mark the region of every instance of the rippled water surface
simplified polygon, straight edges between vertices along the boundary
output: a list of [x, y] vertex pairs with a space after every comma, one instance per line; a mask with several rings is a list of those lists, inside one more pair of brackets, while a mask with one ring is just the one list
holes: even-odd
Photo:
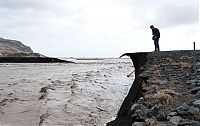
[[130, 59], [67, 59], [76, 62], [76, 64], [65, 64], [61, 63], [41, 64], [34, 63], [22, 64], [0, 64], [0, 117], [0, 125], [19, 125], [23, 126], [30, 125], [55, 125], [78, 126], [88, 126], [92, 125], [103, 126], [114, 117], [116, 116], [117, 112], [125, 97], [134, 79], [134, 75], [128, 78], [127, 75], [133, 68], [132, 63]]

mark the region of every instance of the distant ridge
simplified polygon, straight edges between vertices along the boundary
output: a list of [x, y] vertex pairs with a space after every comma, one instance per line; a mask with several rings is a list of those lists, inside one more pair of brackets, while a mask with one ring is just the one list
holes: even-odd
[[0, 56], [9, 56], [10, 54], [14, 55], [12, 54], [16, 54], [20, 53], [18, 54], [27, 53], [33, 53], [33, 51], [30, 47], [25, 45], [21, 42], [16, 40], [12, 40], [1, 38], [0, 39]]
[[12, 40], [1, 38], [0, 39], [0, 63], [59, 63], [72, 63], [74, 62], [59, 59], [57, 58], [48, 57], [38, 53], [34, 53], [32, 49], [28, 46], [25, 45], [21, 42], [16, 40]]

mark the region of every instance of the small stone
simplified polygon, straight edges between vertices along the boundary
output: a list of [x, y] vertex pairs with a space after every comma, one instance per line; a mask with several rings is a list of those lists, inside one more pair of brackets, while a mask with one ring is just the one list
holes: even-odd
[[163, 107], [163, 105], [159, 103], [156, 104], [152, 107], [150, 108], [147, 114], [148, 117], [157, 116], [158, 114], [159, 109]]
[[132, 115], [136, 117], [137, 117], [141, 119], [144, 119], [146, 115], [145, 111], [144, 111], [140, 109], [136, 110], [134, 114]]
[[168, 125], [163, 122], [156, 122], [158, 123], [152, 126], [170, 126]]
[[139, 104], [137, 103], [136, 103], [132, 105], [131, 110], [135, 110], [137, 106], [138, 108]]
[[188, 85], [193, 84], [191, 83], [195, 83], [199, 80], [194, 79], [196, 80], [189, 80], [185, 83]]
[[199, 99], [193, 99], [189, 101], [186, 103], [188, 106], [193, 106], [194, 104], [193, 103]]
[[164, 106], [160, 103], [159, 103], [155, 105], [155, 108], [159, 109], [163, 107]]
[[198, 85], [196, 83], [192, 83], [189, 87], [191, 89], [196, 87]]
[[183, 122], [179, 123], [179, 126], [200, 126], [200, 122], [198, 121], [189, 121], [187, 122]]
[[156, 117], [158, 121], [167, 121], [167, 114], [163, 112], [159, 112], [159, 113]]
[[90, 117], [93, 117], [92, 114], [87, 115]]
[[190, 126], [200, 126], [200, 122], [198, 121], [192, 121], [190, 124]]
[[42, 87], [39, 93], [47, 93], [47, 88], [49, 87]]
[[150, 109], [147, 114], [147, 117], [151, 118], [153, 116], [157, 116], [158, 114], [158, 110], [156, 109]]
[[186, 73], [186, 74], [187, 79], [190, 75], [189, 73]]
[[200, 108], [200, 100], [197, 100], [193, 102], [194, 107], [196, 107]]
[[198, 108], [191, 106], [190, 107], [188, 110], [188, 112], [192, 113], [190, 114], [195, 114], [199, 112], [199, 108]]
[[183, 104], [176, 109], [178, 110], [188, 110], [189, 108], [189, 106], [185, 103]]
[[178, 115], [181, 116], [186, 116], [190, 114], [187, 110], [177, 110]]
[[154, 126], [154, 125], [156, 121], [156, 120], [152, 118], [149, 118], [145, 119], [145, 126]]
[[194, 94], [195, 94], [200, 91], [200, 87], [196, 87], [190, 90], [190, 92]]
[[173, 112], [169, 113], [169, 115], [170, 117], [178, 115], [177, 114], [177, 112]]
[[144, 126], [145, 125], [144, 122], [135, 122], [131, 125], [134, 126]]
[[167, 84], [167, 80], [162, 80], [154, 79], [156, 80], [146, 81], [152, 83], [159, 84], [164, 85], [162, 84]]
[[179, 116], [174, 116], [170, 118], [169, 121], [173, 124], [177, 126], [178, 126], [178, 125], [180, 122], [182, 118]]
[[200, 92], [199, 90], [196, 94], [196, 96], [200, 98]]

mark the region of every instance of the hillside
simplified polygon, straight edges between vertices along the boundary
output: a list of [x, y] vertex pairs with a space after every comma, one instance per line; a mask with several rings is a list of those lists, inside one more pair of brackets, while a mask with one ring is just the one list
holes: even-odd
[[1, 38], [0, 39], [0, 56], [10, 56], [10, 55], [14, 56], [16, 53], [16, 56], [21, 55], [29, 54], [30, 56], [33, 52], [33, 50], [29, 47], [25, 45], [21, 42], [20, 41], [12, 40]]
[[63, 60], [56, 58], [48, 57], [38, 53], [34, 53], [32, 49], [29, 47], [25, 45], [21, 42], [20, 41], [12, 40], [1, 38], [0, 39], [0, 63], [53, 63], [57, 62], [66, 63], [72, 63], [72, 62], [64, 60]]

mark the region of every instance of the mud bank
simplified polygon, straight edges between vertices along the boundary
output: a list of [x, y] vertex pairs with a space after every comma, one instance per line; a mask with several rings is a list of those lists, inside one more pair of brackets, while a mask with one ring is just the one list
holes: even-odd
[[128, 94], [125, 98], [118, 112], [117, 118], [113, 121], [108, 123], [107, 126], [132, 126], [153, 125], [157, 126], [180, 125], [182, 126], [187, 125], [200, 125], [200, 88], [200, 51], [175, 51], [157, 52], [135, 53], [126, 53], [121, 56], [128, 56], [131, 58], [135, 68], [135, 79], [130, 89]]
[[0, 63], [72, 63], [74, 62], [58, 59], [59, 58], [44, 57], [0, 57]]

